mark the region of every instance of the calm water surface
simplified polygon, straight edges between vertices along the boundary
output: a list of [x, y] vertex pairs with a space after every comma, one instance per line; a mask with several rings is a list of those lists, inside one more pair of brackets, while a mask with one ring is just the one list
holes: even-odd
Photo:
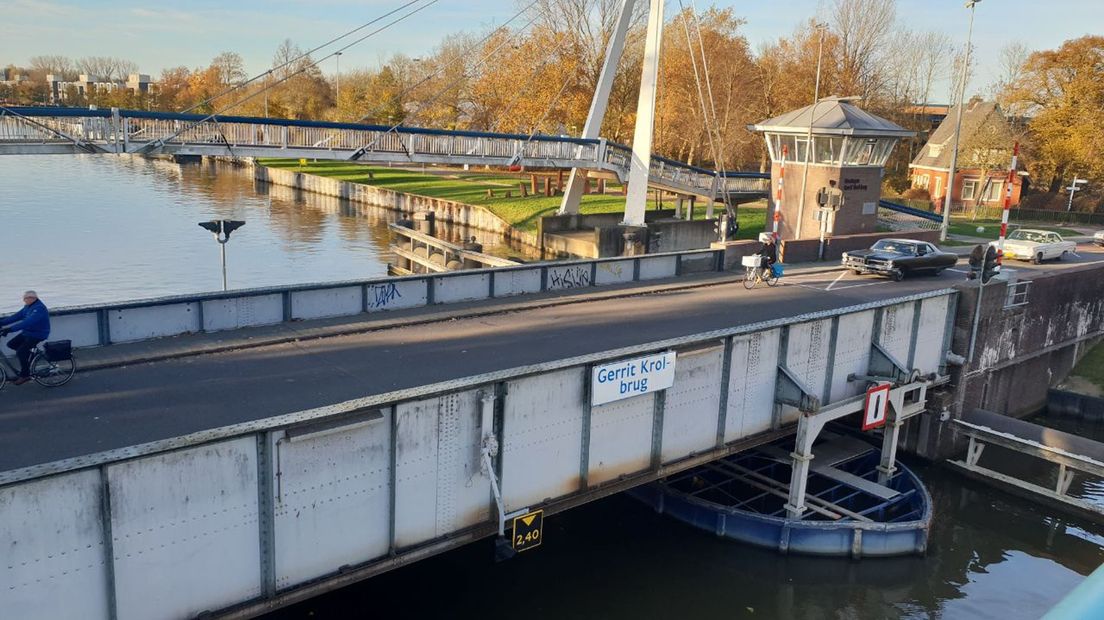
[[615, 496], [547, 519], [544, 546], [505, 563], [494, 564], [489, 540], [407, 567], [271, 615], [270, 620], [370, 617], [418, 618], [639, 619], [745, 618], [802, 620], [908, 618], [1000, 620], [1037, 619], [1104, 561], [1104, 530], [1093, 525], [1050, 515], [1031, 505], [937, 468], [917, 467], [933, 496], [935, 516], [928, 556], [856, 561], [786, 556], [717, 538], [668, 519], [625, 496]]
[[34, 287], [51, 307], [219, 290], [221, 284], [218, 244], [196, 223], [212, 219], [241, 219], [248, 224], [234, 233], [228, 247], [229, 281], [231, 289], [376, 277], [387, 275], [388, 222], [396, 218], [394, 212], [327, 197], [254, 182], [249, 171], [222, 164], [177, 164], [165, 161], [113, 156], [0, 156], [0, 219], [3, 223], [3, 264], [0, 270], [0, 314], [19, 304], [19, 292]]

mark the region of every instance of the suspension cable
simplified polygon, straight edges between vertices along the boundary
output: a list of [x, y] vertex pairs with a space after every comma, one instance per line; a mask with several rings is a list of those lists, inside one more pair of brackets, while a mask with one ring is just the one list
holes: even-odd
[[326, 47], [378, 22], [412, 5], [425, 0], [410, 0], [404, 4], [367, 22], [362, 25], [305, 52], [296, 57], [256, 75], [245, 81], [230, 87], [212, 96], [181, 111], [181, 113], [187, 113], [246, 86], [277, 71], [295, 63]]
[[356, 45], [438, 2], [440, 0], [430, 0], [429, 2], [393, 20], [387, 24], [365, 35], [319, 59], [308, 63], [299, 69], [291, 73], [263, 89], [249, 95], [217, 111], [207, 115], [203, 119], [187, 124], [167, 137], [145, 144], [135, 152], [140, 153], [156, 144], [161, 144], [197, 126], [241, 105], [246, 102], [262, 94], [271, 88], [283, 83], [317, 65], [323, 61]]
[[[493, 29], [484, 37], [464, 50], [439, 68], [414, 84], [402, 90], [397, 96], [400, 97], [410, 92], [438, 75], [471, 52], [490, 40], [495, 34], [502, 30], [539, 2], [541, 0], [533, 0], [499, 26]], [[465, 70], [460, 78], [447, 86], [428, 103], [433, 103], [453, 86], [467, 77]], [[357, 122], [363, 121], [373, 116], [385, 106], [378, 106], [370, 112], [360, 117]], [[534, 16], [519, 30], [519, 34], [534, 23], [538, 16]], [[405, 118], [388, 130], [391, 131], [404, 124]], [[489, 59], [489, 55], [474, 66], [478, 68]], [[492, 50], [492, 54], [503, 46], [505, 42]], [[423, 104], [423, 108], [430, 104]]]

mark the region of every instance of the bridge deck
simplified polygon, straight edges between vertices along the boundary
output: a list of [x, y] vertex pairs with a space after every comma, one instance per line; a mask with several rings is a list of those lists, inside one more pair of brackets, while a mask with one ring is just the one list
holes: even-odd
[[65, 387], [48, 391], [32, 384], [6, 387], [0, 401], [0, 471], [57, 460], [331, 404], [360, 397], [494, 371], [806, 313], [827, 310], [948, 287], [962, 276], [920, 278], [899, 283], [872, 279], [837, 282], [837, 273], [789, 277], [786, 286], [746, 291], [737, 283], [622, 298], [606, 299], [510, 313], [248, 349], [82, 373]]

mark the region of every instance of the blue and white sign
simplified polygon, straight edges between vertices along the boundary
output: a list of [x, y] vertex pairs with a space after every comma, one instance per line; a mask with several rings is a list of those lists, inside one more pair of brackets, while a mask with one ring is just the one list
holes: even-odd
[[654, 355], [595, 366], [592, 372], [592, 405], [596, 406], [669, 388], [674, 384], [676, 355], [674, 350]]

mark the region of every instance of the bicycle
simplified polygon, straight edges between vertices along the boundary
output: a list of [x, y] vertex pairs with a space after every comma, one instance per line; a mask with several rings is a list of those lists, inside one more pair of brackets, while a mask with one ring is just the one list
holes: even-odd
[[749, 290], [753, 288], [761, 282], [765, 282], [769, 286], [774, 287], [779, 283], [780, 278], [771, 267], [762, 267], [762, 257], [759, 255], [753, 255], [743, 257], [742, 263], [746, 270], [746, 275], [743, 283], [745, 288]]
[[[45, 387], [58, 387], [67, 383], [71, 380], [76, 371], [76, 363], [71, 351], [71, 341], [64, 340], [37, 344], [31, 353], [30, 362], [30, 376], [37, 383]], [[0, 348], [0, 390], [4, 387], [8, 379], [9, 371], [13, 377], [17, 377], [19, 372]]]

